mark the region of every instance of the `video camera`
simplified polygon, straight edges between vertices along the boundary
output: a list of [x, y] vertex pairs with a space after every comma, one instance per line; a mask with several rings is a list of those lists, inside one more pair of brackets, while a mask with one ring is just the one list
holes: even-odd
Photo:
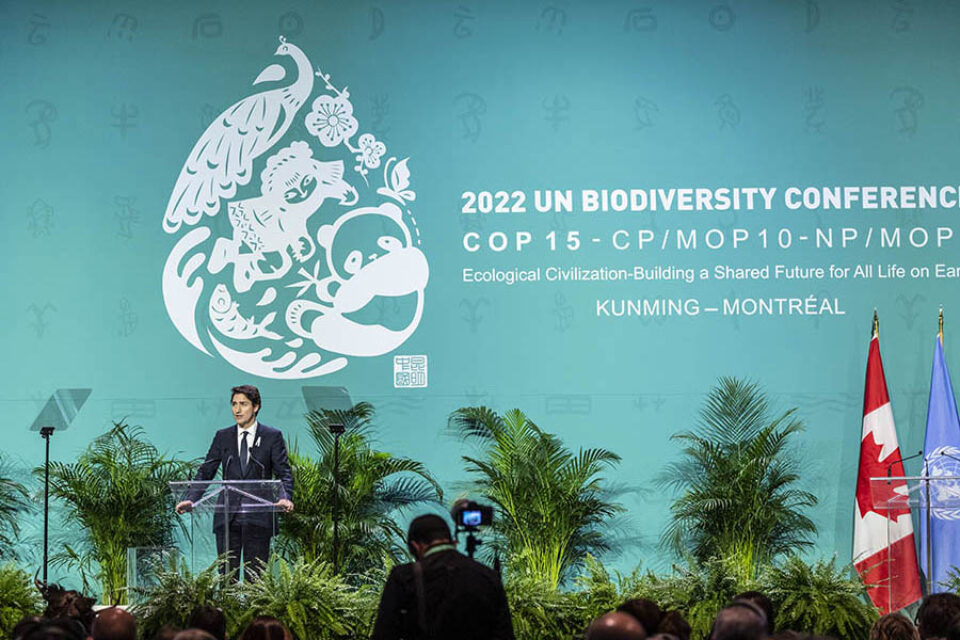
[[457, 502], [454, 506], [452, 513], [453, 519], [458, 529], [462, 529], [468, 531], [476, 531], [478, 527], [491, 525], [493, 521], [493, 507], [480, 504], [473, 501], [463, 500]]

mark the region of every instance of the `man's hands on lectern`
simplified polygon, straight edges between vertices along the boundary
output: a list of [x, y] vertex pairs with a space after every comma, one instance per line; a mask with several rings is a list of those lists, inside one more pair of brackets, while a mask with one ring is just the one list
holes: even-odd
[[182, 514], [188, 512], [192, 510], [194, 505], [192, 501], [188, 500], [185, 500], [180, 502], [176, 505], [175, 509], [178, 514]]
[[292, 512], [294, 509], [294, 504], [290, 500], [284, 499], [280, 499], [276, 504], [277, 506], [282, 508], [286, 512]]

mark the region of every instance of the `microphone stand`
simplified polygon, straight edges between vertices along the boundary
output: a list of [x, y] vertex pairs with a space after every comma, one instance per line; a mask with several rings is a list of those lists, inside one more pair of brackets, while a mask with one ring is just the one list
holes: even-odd
[[48, 548], [49, 494], [49, 475], [50, 453], [50, 440], [56, 428], [52, 426], [45, 426], [40, 428], [40, 434], [45, 442], [44, 486], [44, 513], [43, 536], [43, 583], [45, 589], [48, 582]]
[[339, 572], [339, 536], [338, 532], [339, 524], [339, 502], [338, 498], [339, 486], [339, 451], [340, 447], [339, 442], [340, 437], [345, 431], [345, 426], [341, 423], [337, 423], [328, 425], [328, 429], [334, 437], [333, 502], [333, 572], [336, 576]]

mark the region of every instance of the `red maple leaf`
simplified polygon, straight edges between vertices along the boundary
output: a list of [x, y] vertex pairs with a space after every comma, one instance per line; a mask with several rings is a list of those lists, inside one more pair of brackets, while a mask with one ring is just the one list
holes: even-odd
[[880, 458], [883, 448], [876, 440], [875, 435], [872, 431], [861, 443], [856, 498], [861, 518], [867, 513], [872, 511], [886, 518], [896, 519], [900, 515], [911, 513], [909, 508], [889, 510], [881, 506], [889, 500], [904, 497], [896, 489], [905, 487], [906, 483], [902, 480], [885, 483], [871, 491], [870, 478], [878, 477], [903, 476], [903, 467], [899, 459], [899, 449], [895, 449], [884, 458]]

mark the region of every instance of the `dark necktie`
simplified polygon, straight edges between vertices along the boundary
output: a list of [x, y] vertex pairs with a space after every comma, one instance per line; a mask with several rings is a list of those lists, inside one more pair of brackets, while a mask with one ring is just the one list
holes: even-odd
[[248, 463], [248, 447], [247, 438], [249, 434], [245, 431], [242, 435], [240, 450], [240, 460], [241, 472], [245, 477]]

